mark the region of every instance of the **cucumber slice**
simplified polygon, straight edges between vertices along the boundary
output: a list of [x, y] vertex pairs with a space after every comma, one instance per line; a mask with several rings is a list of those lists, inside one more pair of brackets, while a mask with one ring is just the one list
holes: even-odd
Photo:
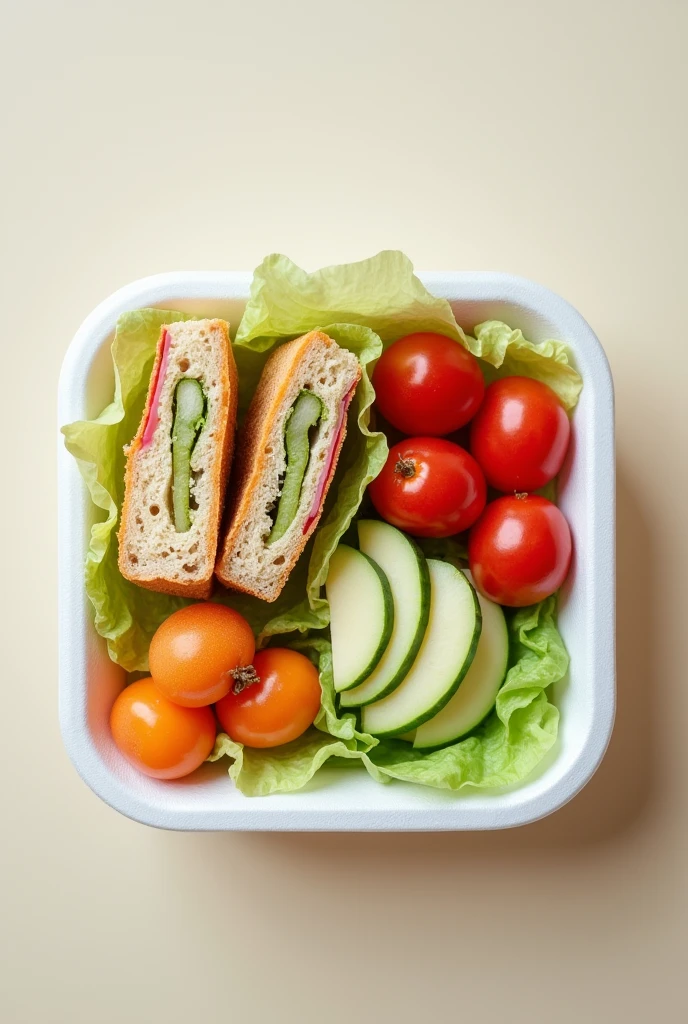
[[325, 587], [329, 604], [334, 686], [338, 692], [355, 686], [368, 676], [380, 660], [388, 644], [393, 628], [393, 600], [389, 584], [383, 571], [365, 554], [341, 543], [332, 555]]
[[176, 386], [174, 402], [174, 415], [172, 433], [172, 454], [173, 476], [172, 489], [174, 524], [177, 532], [186, 532], [191, 528], [190, 497], [191, 471], [190, 466], [192, 452], [205, 421], [205, 397], [200, 382], [194, 378], [181, 378]]
[[434, 716], [450, 699], [459, 686], [474, 657], [481, 630], [481, 613], [475, 591], [464, 574], [449, 562], [427, 559], [431, 588], [430, 613], [427, 629], [417, 657], [403, 682], [387, 697], [362, 709], [362, 730], [377, 736], [400, 736]]
[[297, 398], [288, 415], [285, 431], [286, 471], [278, 504], [275, 520], [267, 541], [268, 547], [281, 539], [292, 524], [296, 515], [300, 499], [302, 485], [310, 457], [309, 430], [319, 422], [323, 414], [323, 404], [320, 398], [310, 391], [302, 390]]
[[377, 666], [361, 685], [342, 693], [341, 706], [362, 706], [379, 700], [391, 693], [403, 680], [411, 667], [424, 637], [430, 612], [430, 578], [425, 558], [418, 546], [406, 535], [388, 523], [372, 520], [362, 520], [357, 523], [360, 550], [374, 560], [388, 578], [394, 603], [394, 625], [388, 646]]
[[[482, 629], [475, 656], [457, 691], [443, 709], [431, 719], [417, 728], [413, 747], [424, 750], [433, 749], [455, 742], [478, 726], [494, 707], [497, 694], [505, 678], [508, 666], [509, 643], [506, 623], [502, 607], [477, 594], [482, 616]], [[466, 570], [466, 575], [472, 583], [471, 575]]]

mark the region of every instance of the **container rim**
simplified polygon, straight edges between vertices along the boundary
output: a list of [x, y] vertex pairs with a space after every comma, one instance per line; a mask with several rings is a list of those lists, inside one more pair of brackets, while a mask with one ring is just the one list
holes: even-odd
[[59, 427], [83, 415], [80, 403], [95, 354], [112, 331], [120, 313], [147, 306], [173, 305], [175, 300], [247, 300], [252, 274], [244, 271], [175, 271], [144, 277], [117, 290], [94, 309], [79, 327], [63, 359], [58, 388], [58, 525], [59, 711], [61, 732], [67, 752], [81, 778], [104, 801], [131, 819], [157, 827], [179, 830], [405, 831], [484, 830], [507, 828], [534, 822], [561, 808], [581, 790], [595, 773], [608, 747], [615, 716], [615, 514], [614, 399], [611, 372], [602, 345], [583, 317], [568, 301], [546, 287], [519, 276], [501, 272], [439, 271], [416, 272], [430, 292], [453, 303], [512, 302], [537, 318], [544, 313], [557, 322], [575, 354], [585, 352], [587, 388], [590, 376], [597, 392], [595, 413], [596, 457], [602, 472], [596, 473], [595, 500], [596, 527], [589, 551], [600, 581], [594, 590], [596, 634], [594, 638], [595, 690], [590, 723], [576, 760], [550, 785], [527, 781], [497, 794], [451, 794], [451, 802], [413, 806], [329, 808], [322, 800], [305, 807], [296, 793], [244, 799], [227, 809], [193, 808], [171, 812], [129, 790], [109, 768], [86, 728], [86, 696], [75, 688], [73, 667], [77, 658], [82, 665], [88, 643], [87, 604], [83, 587], [83, 539], [74, 526], [75, 510], [83, 499], [83, 486], [75, 462], [65, 449]]

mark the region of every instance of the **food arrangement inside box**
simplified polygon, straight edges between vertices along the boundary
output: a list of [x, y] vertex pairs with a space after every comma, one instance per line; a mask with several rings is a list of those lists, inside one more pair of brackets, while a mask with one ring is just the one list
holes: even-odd
[[567, 523], [553, 500], [581, 382], [560, 341], [534, 345], [506, 325], [490, 320], [465, 335], [446, 301], [428, 294], [401, 253], [383, 253], [368, 261], [306, 274], [284, 257], [269, 256], [255, 272], [250, 299], [230, 345], [225, 324], [164, 310], [139, 310], [120, 317], [112, 349], [117, 384], [114, 400], [96, 420], [65, 426], [66, 440], [104, 517], [93, 527], [84, 581], [111, 658], [133, 675], [110, 716], [113, 735], [123, 754], [142, 771], [160, 778], [179, 777], [209, 758], [228, 758], [229, 773], [243, 793], [255, 795], [299, 789], [327, 761], [347, 763], [383, 782], [396, 778], [453, 790], [515, 783], [529, 775], [555, 742], [559, 715], [546, 690], [566, 672], [568, 658], [555, 624], [556, 592], [570, 567], [571, 543]]

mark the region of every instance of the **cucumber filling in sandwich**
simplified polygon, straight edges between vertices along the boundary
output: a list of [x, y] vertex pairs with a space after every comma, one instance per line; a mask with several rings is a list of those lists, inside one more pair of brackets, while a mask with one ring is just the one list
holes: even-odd
[[206, 419], [206, 399], [200, 383], [197, 379], [187, 377], [180, 380], [176, 387], [174, 401], [174, 416], [172, 434], [172, 489], [174, 525], [177, 532], [187, 532], [191, 526], [192, 481], [191, 464], [192, 453]]
[[288, 414], [285, 429], [286, 469], [281, 491], [277, 504], [275, 520], [267, 541], [269, 546], [282, 538], [296, 517], [299, 505], [303, 481], [310, 459], [312, 439], [311, 434], [325, 413], [323, 402], [319, 397], [309, 390], [302, 390]]

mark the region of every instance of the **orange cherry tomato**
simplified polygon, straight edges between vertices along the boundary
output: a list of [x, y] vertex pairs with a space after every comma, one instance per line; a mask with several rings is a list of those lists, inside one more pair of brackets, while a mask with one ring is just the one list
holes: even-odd
[[208, 602], [190, 605], [175, 612], [159, 627], [152, 639], [149, 652], [150, 672], [160, 692], [175, 703], [188, 707], [199, 707], [216, 702], [229, 692], [233, 681], [231, 672], [239, 667], [251, 664], [255, 650], [255, 643], [251, 627], [239, 613], [228, 607], [215, 603]]
[[253, 665], [259, 681], [251, 683], [238, 693], [231, 691], [215, 706], [221, 725], [231, 738], [250, 747], [267, 748], [287, 743], [299, 737], [313, 722], [320, 708], [321, 694], [318, 671], [308, 658], [293, 650], [282, 648], [267, 648], [256, 653]]
[[193, 772], [208, 756], [213, 748], [216, 731], [214, 716], [210, 708], [204, 707], [195, 708], [183, 707], [170, 701], [158, 691], [152, 679], [148, 677], [132, 683], [121, 692], [114, 703], [110, 718], [111, 731], [118, 749], [137, 770], [151, 777], [161, 779], [176, 779]]

